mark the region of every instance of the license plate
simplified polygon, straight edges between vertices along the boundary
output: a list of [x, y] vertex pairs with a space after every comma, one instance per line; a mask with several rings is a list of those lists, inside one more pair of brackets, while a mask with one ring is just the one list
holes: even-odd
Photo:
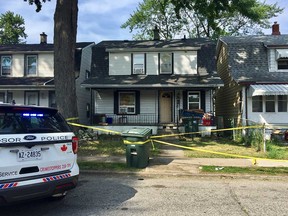
[[25, 161], [34, 160], [38, 160], [42, 159], [42, 155], [41, 150], [37, 149], [32, 149], [34, 150], [21, 150], [17, 153], [17, 157], [18, 161]]

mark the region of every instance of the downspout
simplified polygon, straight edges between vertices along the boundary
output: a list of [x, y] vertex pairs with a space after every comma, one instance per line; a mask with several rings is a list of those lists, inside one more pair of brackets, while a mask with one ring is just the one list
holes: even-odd
[[247, 97], [248, 99], [247, 94], [248, 90], [248, 86], [246, 84], [245, 89], [245, 120], [247, 123], [248, 117], [248, 106]]

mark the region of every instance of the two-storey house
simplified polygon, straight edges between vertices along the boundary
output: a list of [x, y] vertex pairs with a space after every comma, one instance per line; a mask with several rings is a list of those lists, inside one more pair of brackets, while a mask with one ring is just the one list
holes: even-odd
[[223, 84], [216, 72], [215, 51], [216, 43], [207, 39], [192, 39], [158, 40], [155, 38], [154, 40], [142, 41], [103, 41], [92, 47], [92, 56], [91, 69], [86, 71], [87, 79], [80, 85], [91, 91], [91, 100], [87, 102], [89, 110], [89, 103], [91, 107], [90, 123], [94, 125], [107, 122], [108, 126], [115, 126], [114, 129], [118, 131], [122, 131], [128, 127], [137, 126], [163, 127], [169, 127], [177, 125], [184, 110], [201, 110], [204, 112], [214, 112], [214, 102], [213, 97], [215, 89]]
[[288, 35], [281, 35], [279, 31], [279, 26], [276, 22], [272, 28], [272, 35], [233, 37], [223, 37], [219, 39], [217, 46], [217, 70], [225, 85], [217, 91], [216, 102], [216, 115], [224, 117], [225, 126], [230, 128], [231, 124], [230, 119], [237, 119], [239, 124], [256, 123], [264, 123], [270, 127], [283, 128], [288, 127], [288, 39]]
[[[29, 105], [36, 105], [54, 107], [56, 106], [54, 79], [54, 44], [47, 44], [47, 35], [43, 32], [40, 36], [40, 44], [24, 44], [0, 45], [0, 60], [1, 58], [0, 67], [0, 102], [5, 103], [13, 103]], [[80, 72], [81, 55], [82, 49], [90, 44], [89, 42], [85, 43], [77, 43], [75, 53], [75, 71], [71, 71], [72, 76]]]

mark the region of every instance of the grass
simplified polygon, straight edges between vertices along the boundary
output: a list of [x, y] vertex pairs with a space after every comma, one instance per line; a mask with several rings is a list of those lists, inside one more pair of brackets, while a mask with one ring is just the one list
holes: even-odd
[[[192, 140], [180, 141], [177, 144], [186, 146], [196, 148], [194, 149], [204, 150], [222, 153], [230, 154], [231, 155], [215, 154], [207, 152], [197, 151], [185, 150], [185, 154], [187, 157], [200, 158], [237, 158], [237, 154], [238, 155], [252, 157], [260, 158], [281, 159], [288, 160], [288, 147], [281, 145], [278, 143], [274, 144], [270, 142], [267, 142], [267, 148], [266, 152], [262, 151], [258, 151], [255, 147], [248, 146], [243, 143], [234, 141], [229, 139], [215, 137], [209, 138], [196, 137]], [[230, 156], [235, 154], [236, 156]]]
[[288, 167], [228, 167], [230, 166], [226, 167], [208, 166], [202, 166], [201, 168], [201, 172], [206, 173], [223, 173], [243, 174], [251, 174], [256, 175], [254, 174], [261, 175], [288, 175]]
[[85, 156], [106, 155], [124, 155], [126, 150], [125, 146], [121, 137], [120, 136], [112, 135], [100, 135], [97, 140], [81, 140], [80, 142], [79, 149], [79, 153], [77, 153], [81, 156]]
[[[245, 143], [233, 141], [229, 139], [214, 137], [195, 137], [192, 139], [180, 139], [176, 137], [165, 142], [185, 146], [206, 151], [211, 151], [235, 155], [239, 155], [258, 158], [264, 158], [288, 160], [288, 146], [284, 146], [283, 143], [271, 142], [267, 142], [267, 151], [258, 151], [257, 148], [245, 145]], [[95, 140], [81, 140], [79, 147], [79, 156], [91, 156], [102, 155], [121, 156], [125, 157], [126, 152], [126, 148], [120, 135], [101, 135]], [[203, 166], [201, 170], [204, 173], [228, 173], [247, 174], [282, 175], [288, 175], [288, 167], [227, 167]], [[129, 170], [133, 171], [137, 171], [137, 168], [128, 167], [126, 163], [112, 163], [93, 161], [78, 161], [81, 170], [106, 170], [125, 171]], [[195, 158], [238, 158], [233, 156], [218, 154], [214, 154], [206, 152], [191, 150], [185, 150], [184, 148], [185, 156]], [[157, 156], [161, 151], [164, 145], [154, 142], [150, 152], [150, 156]]]

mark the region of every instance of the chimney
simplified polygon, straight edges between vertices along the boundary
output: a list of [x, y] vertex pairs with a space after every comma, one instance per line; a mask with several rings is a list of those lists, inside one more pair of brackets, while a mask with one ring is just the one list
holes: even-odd
[[279, 26], [280, 25], [276, 23], [278, 22], [274, 22], [274, 24], [272, 26], [272, 35], [280, 35]]
[[154, 40], [160, 40], [159, 30], [157, 26], [156, 25], [154, 30], [153, 28], [154, 38]]
[[40, 44], [47, 44], [47, 35], [43, 32], [44, 33], [40, 34]]

